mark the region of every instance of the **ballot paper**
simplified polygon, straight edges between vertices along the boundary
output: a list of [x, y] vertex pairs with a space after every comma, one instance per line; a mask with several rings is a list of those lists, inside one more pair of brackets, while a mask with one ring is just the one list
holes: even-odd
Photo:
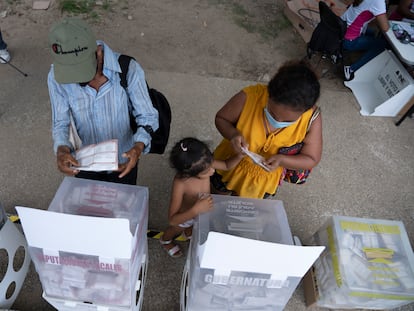
[[264, 170], [269, 171], [270, 171], [269, 167], [265, 165], [265, 158], [260, 155], [250, 151], [245, 147], [241, 147], [242, 151], [249, 157], [251, 158], [254, 163], [262, 167]]
[[76, 151], [76, 159], [79, 163], [79, 166], [73, 166], [72, 169], [87, 171], [112, 171], [118, 169], [118, 140], [115, 139], [106, 141], [96, 144], [86, 146]]

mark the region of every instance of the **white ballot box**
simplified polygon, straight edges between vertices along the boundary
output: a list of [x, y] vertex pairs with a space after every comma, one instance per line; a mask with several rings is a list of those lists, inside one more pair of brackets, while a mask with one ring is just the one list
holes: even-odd
[[[414, 256], [402, 221], [394, 221], [338, 216], [333, 216], [312, 238], [310, 242], [312, 244], [328, 246], [326, 250], [315, 263], [313, 271], [316, 288], [318, 289], [316, 302], [318, 306], [329, 308], [345, 308], [376, 309], [380, 310], [396, 308], [414, 301]], [[313, 293], [306, 293], [307, 297]]]
[[99, 303], [92, 303], [83, 301], [60, 298], [53, 297], [47, 296], [44, 291], [42, 297], [58, 310], [61, 311], [137, 311], [141, 310], [143, 302], [143, 297], [146, 279], [147, 267], [148, 263], [147, 256], [146, 252], [141, 258], [141, 263], [138, 275], [136, 282], [135, 289], [133, 293], [134, 298], [130, 306], [124, 307]]
[[214, 211], [198, 216], [195, 223], [187, 261], [184, 271], [181, 292], [181, 310], [195, 310], [200, 311], [223, 310], [283, 310], [302, 277], [321, 253], [324, 247], [306, 247], [294, 246], [286, 214], [281, 201], [251, 199], [229, 196], [212, 195], [214, 203]]
[[141, 277], [146, 266], [148, 256], [146, 235], [148, 219], [148, 189], [143, 187], [98, 181], [69, 177], [65, 177], [47, 211], [16, 206], [29, 247], [29, 251], [41, 281], [45, 299], [51, 302], [65, 300], [67, 308], [75, 304], [79, 305], [74, 310], [90, 310], [96, 306], [111, 306], [113, 310], [137, 310], [137, 288], [140, 296], [143, 290]]

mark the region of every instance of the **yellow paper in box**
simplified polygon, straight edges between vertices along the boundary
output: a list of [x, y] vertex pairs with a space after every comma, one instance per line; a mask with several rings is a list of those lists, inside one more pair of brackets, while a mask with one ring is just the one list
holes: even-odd
[[[364, 247], [363, 250], [367, 259], [374, 259], [381, 258], [392, 259], [393, 255], [394, 255], [394, 251], [391, 249], [380, 248], [376, 248]], [[382, 261], [384, 263], [388, 263], [386, 261]], [[377, 261], [377, 262], [381, 262], [381, 261]], [[388, 262], [391, 263], [391, 261]]]

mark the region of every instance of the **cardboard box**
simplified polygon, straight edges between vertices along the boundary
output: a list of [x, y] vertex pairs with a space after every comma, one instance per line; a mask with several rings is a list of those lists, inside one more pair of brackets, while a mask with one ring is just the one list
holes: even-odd
[[[310, 41], [312, 34], [314, 30], [320, 21], [319, 12], [318, 0], [286, 0], [285, 3], [284, 13], [285, 15], [306, 43]], [[346, 5], [342, 2], [338, 0], [321, 0], [328, 4], [336, 15], [341, 16], [346, 9]]]
[[213, 195], [214, 207], [213, 212], [199, 215], [195, 223], [186, 266], [184, 271], [181, 292], [181, 310], [228, 310], [230, 305], [232, 310], [283, 310], [298, 284], [303, 276], [325, 247], [307, 247], [293, 246], [293, 241], [286, 215], [282, 202], [277, 200], [261, 200], [227, 196]]
[[[48, 297], [44, 292], [42, 297], [58, 310], [61, 311], [127, 311], [137, 311], [141, 310], [143, 302], [143, 298], [145, 285], [148, 261], [145, 254], [142, 258], [142, 262], [138, 276], [137, 286], [135, 289], [135, 298], [132, 305], [129, 307], [121, 307], [110, 305], [105, 305], [89, 303], [81, 301], [69, 300], [51, 297]], [[147, 251], [144, 253], [147, 254]]]
[[319, 293], [317, 285], [317, 283], [315, 275], [314, 267], [312, 266], [305, 275], [303, 279], [303, 285], [305, 296], [305, 300], [306, 304], [308, 307], [312, 306], [316, 304], [319, 298]]
[[343, 83], [351, 89], [361, 108], [360, 113], [365, 116], [376, 116], [395, 117], [405, 107], [412, 97], [414, 93], [414, 81], [407, 71], [392, 51], [386, 50], [356, 71], [354, 79]]
[[399, 221], [394, 221], [338, 216], [334, 216], [314, 235], [309, 243], [328, 246], [326, 250], [314, 264], [314, 269], [310, 271], [305, 279], [305, 294], [307, 305], [311, 305], [316, 302], [318, 306], [328, 308], [356, 308], [374, 310], [392, 309], [414, 302], [414, 256], [403, 223]]
[[47, 211], [24, 207], [16, 207], [29, 247], [29, 251], [41, 281], [46, 297], [61, 298], [67, 300], [84, 301], [96, 304], [129, 307], [134, 303], [136, 282], [143, 257], [147, 248], [146, 236], [148, 217], [148, 188], [69, 177], [65, 177]]

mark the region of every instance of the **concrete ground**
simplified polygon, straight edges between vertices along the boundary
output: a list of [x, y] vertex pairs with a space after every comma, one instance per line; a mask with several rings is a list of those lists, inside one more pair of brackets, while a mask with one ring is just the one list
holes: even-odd
[[[322, 79], [322, 95], [319, 102], [323, 112], [324, 151], [322, 160], [312, 173], [308, 182], [301, 186], [283, 184], [277, 197], [284, 202], [292, 232], [303, 240], [309, 237], [332, 215], [342, 215], [404, 221], [412, 246], [414, 242], [414, 121], [408, 118], [398, 128], [394, 124], [395, 118], [360, 116], [357, 102], [350, 91]], [[14, 206], [19, 205], [42, 209], [46, 209], [63, 177], [56, 169], [50, 130], [50, 109], [46, 81], [48, 62], [33, 61], [45, 57], [44, 46], [31, 51], [24, 42], [14, 39], [14, 46], [23, 50], [15, 55], [15, 62], [28, 74], [28, 78], [22, 75], [8, 65], [0, 65], [0, 161], [1, 165], [0, 184], [0, 199], [8, 213], [14, 213]], [[172, 130], [169, 147], [176, 141], [185, 136], [194, 136], [207, 141], [212, 149], [219, 142], [220, 136], [214, 126], [214, 115], [230, 96], [253, 81], [244, 81], [169, 72], [147, 71], [147, 77], [150, 84], [163, 91], [171, 103], [173, 114]], [[179, 297], [181, 277], [185, 258], [175, 259], [169, 258], [156, 240], [149, 239], [149, 263], [142, 311], [179, 310]], [[167, 155], [146, 155], [140, 163], [138, 184], [150, 188], [149, 229], [163, 229], [167, 224], [167, 212], [171, 181], [174, 173], [168, 164]], [[42, 288], [32, 264], [22, 290], [12, 309], [19, 310], [54, 310], [41, 296]], [[307, 310], [304, 300], [303, 289], [300, 285], [286, 307], [287, 311], [320, 310], [316, 307]], [[414, 302], [400, 310], [414, 310]], [[187, 244], [182, 242], [183, 249], [187, 251]]]

